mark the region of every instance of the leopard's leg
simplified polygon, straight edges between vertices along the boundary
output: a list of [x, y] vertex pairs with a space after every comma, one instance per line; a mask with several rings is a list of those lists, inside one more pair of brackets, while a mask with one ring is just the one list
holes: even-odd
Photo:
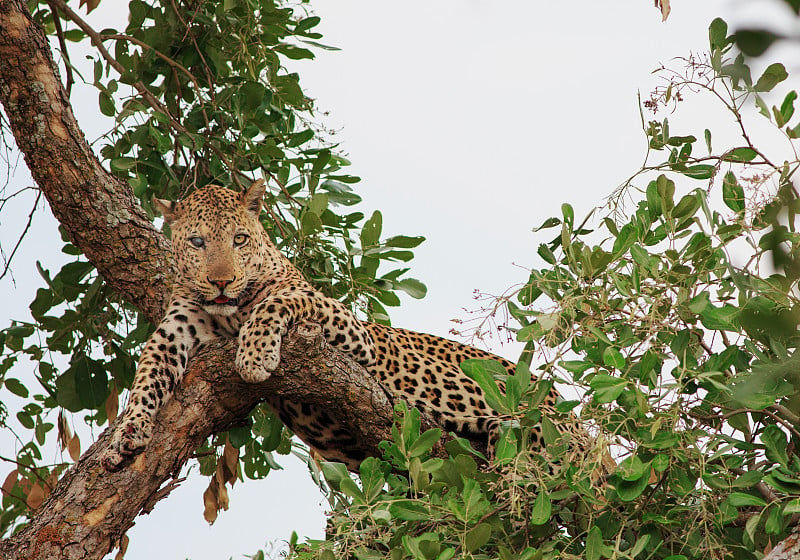
[[271, 295], [254, 309], [249, 319], [242, 327], [239, 334], [239, 345], [236, 358], [236, 365], [243, 379], [252, 383], [266, 380], [277, 367], [280, 360], [281, 341], [291, 325], [304, 319], [320, 323], [327, 341], [342, 352], [349, 354], [362, 365], [369, 365], [375, 362], [376, 352], [372, 337], [364, 326], [347, 307], [335, 300], [309, 289], [298, 289], [279, 292]]
[[106, 469], [113, 472], [119, 470], [145, 448], [152, 435], [153, 420], [158, 411], [172, 395], [176, 386], [182, 379], [188, 359], [195, 354], [199, 345], [217, 337], [214, 331], [213, 319], [188, 299], [175, 296], [170, 304], [166, 315], [145, 345], [139, 361], [127, 405], [110, 436], [111, 442], [101, 461]]

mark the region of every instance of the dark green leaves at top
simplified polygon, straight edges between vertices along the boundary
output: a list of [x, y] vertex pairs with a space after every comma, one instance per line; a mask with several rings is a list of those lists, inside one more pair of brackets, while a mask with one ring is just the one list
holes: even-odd
[[[755, 57], [762, 55], [774, 42], [781, 38], [781, 35], [762, 29], [741, 29], [735, 33], [734, 38], [736, 44], [745, 55]], [[771, 88], [762, 90], [756, 88], [756, 91], [769, 91]]]

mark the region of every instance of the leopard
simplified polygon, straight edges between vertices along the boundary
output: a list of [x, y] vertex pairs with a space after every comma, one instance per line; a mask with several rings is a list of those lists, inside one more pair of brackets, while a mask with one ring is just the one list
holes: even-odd
[[[318, 291], [270, 239], [261, 221], [266, 183], [259, 179], [240, 192], [218, 185], [201, 186], [180, 201], [152, 200], [170, 230], [175, 273], [173, 288], [165, 315], [143, 347], [125, 408], [115, 426], [101, 463], [111, 473], [122, 469], [144, 450], [151, 439], [158, 411], [167, 402], [182, 379], [188, 363], [201, 346], [217, 339], [238, 339], [234, 366], [244, 381], [254, 383], [266, 380], [279, 365], [281, 342], [291, 326], [306, 320], [320, 325], [324, 338], [334, 349], [353, 358], [389, 392], [424, 413], [448, 432], [482, 443], [491, 451], [503, 417], [488, 405], [481, 387], [461, 370], [460, 364], [469, 359], [496, 360], [512, 375], [516, 364], [492, 353], [445, 338], [359, 319], [349, 306]], [[343, 462], [352, 471], [365, 459], [346, 444], [348, 435], [325, 410], [303, 403], [291, 402], [276, 396], [267, 401], [287, 427], [324, 460]], [[553, 387], [538, 408], [551, 415], [561, 395]], [[541, 428], [532, 430], [531, 446], [544, 446]]]

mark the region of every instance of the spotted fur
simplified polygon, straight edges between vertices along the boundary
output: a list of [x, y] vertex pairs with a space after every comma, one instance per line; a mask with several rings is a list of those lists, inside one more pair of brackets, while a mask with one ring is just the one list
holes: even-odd
[[[477, 384], [463, 373], [458, 365], [467, 358], [491, 358], [499, 361], [512, 373], [514, 364], [487, 352], [435, 336], [361, 321], [344, 305], [315, 291], [293, 264], [272, 245], [259, 221], [264, 185], [260, 180], [240, 194], [215, 185], [197, 190], [182, 202], [155, 201], [172, 230], [173, 250], [178, 272], [172, 297], [166, 314], [142, 352], [127, 406], [112, 436], [111, 448], [102, 459], [107, 470], [119, 470], [146, 446], [150, 439], [155, 415], [182, 379], [187, 361], [202, 344], [214, 339], [239, 337], [236, 366], [244, 381], [264, 381], [279, 364], [281, 339], [291, 324], [305, 318], [320, 323], [327, 342], [365, 366], [387, 389], [432, 416], [450, 432], [491, 443], [497, 433], [499, 418], [487, 405]], [[364, 458], [341, 450], [353, 448], [352, 436], [322, 409], [273, 397], [269, 403], [296, 434], [326, 459], [343, 461], [352, 469]], [[550, 409], [558, 397], [554, 390], [543, 403], [544, 409]], [[536, 432], [534, 444], [538, 445], [542, 437]]]

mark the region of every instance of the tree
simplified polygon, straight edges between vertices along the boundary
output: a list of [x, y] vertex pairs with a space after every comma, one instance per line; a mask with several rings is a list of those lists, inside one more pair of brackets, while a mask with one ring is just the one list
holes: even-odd
[[[35, 5], [32, 17], [23, 2], [0, 3], [1, 97], [11, 132], [65, 233], [65, 253], [83, 256], [54, 275], [41, 270], [49, 288], [40, 290], [31, 308], [37, 324], [15, 324], [2, 332], [4, 375], [22, 355], [36, 361], [42, 395], [6, 374], [4, 388], [30, 401], [16, 416], [32, 435], [13, 460], [19, 466], [3, 483], [2, 532], [10, 531], [58, 485], [34, 521], [0, 545], [2, 557], [99, 557], [116, 545], [137, 513], [167, 494], [170, 487], [159, 489], [200, 445], [201, 469], [213, 476], [206, 501], [208, 519], [225, 503], [224, 481], [236, 475], [235, 461], [242, 452], [244, 473], [251, 478], [267, 476], [273, 451], [288, 453], [289, 440], [277, 418], [265, 408], [257, 409], [252, 433], [248, 414], [261, 399], [255, 390], [243, 401], [236, 393], [230, 346], [213, 348], [196, 360], [183, 391], [204, 387], [191, 401], [212, 400], [220, 409], [191, 416], [178, 408], [163, 454], [144, 459], [147, 468], [98, 477], [98, 441], [64, 477], [65, 465], [42, 465], [40, 449], [55, 427], [46, 417], [53, 408], [87, 412], [90, 423], [102, 424], [116, 415], [118, 393], [131, 383], [137, 348], [160, 316], [169, 291], [168, 241], [153, 225], [149, 201], [154, 194], [174, 198], [191, 184], [238, 183], [258, 169], [277, 186], [270, 202], [270, 234], [322, 290], [361, 309], [380, 322], [388, 320], [383, 305], [397, 305], [396, 289], [421, 298], [425, 286], [396, 269], [378, 276], [380, 262], [407, 262], [422, 238], [402, 236], [381, 240], [381, 214], [338, 213], [359, 200], [349, 185], [359, 179], [343, 172], [347, 162], [316, 136], [310, 101], [304, 97], [296, 75], [284, 72], [279, 57], [300, 58], [312, 56], [300, 41], [313, 44], [319, 36], [312, 31], [319, 19], [270, 2], [252, 2], [236, 6], [208, 3], [190, 6], [133, 4], [127, 34], [95, 31], [62, 1]], [[325, 350], [312, 327], [301, 327], [295, 350], [306, 375], [280, 376], [302, 392], [315, 385], [306, 374], [328, 374], [333, 381], [355, 375], [345, 383], [332, 383], [333, 392], [304, 397], [326, 400], [338, 391], [348, 402], [328, 405], [344, 414], [359, 433], [359, 443], [375, 454], [378, 441], [389, 436], [392, 402], [363, 370]], [[67, 54], [66, 40], [90, 39], [99, 52], [93, 74], [103, 113], [116, 116], [120, 125], [101, 152], [112, 172], [105, 170], [85, 141], [69, 107], [68, 90], [74, 77]], [[44, 28], [52, 30], [60, 41], [67, 77], [65, 91], [52, 60]], [[59, 416], [57, 436], [77, 460], [79, 442]], [[363, 401], [355, 404], [344, 389], [355, 384], [364, 386]], [[35, 333], [48, 337], [48, 351], [26, 339]], [[59, 367], [50, 352], [71, 356], [67, 367]], [[135, 93], [121, 102], [114, 95], [122, 85]], [[102, 42], [116, 41], [113, 57]], [[211, 386], [227, 387], [225, 394], [215, 394]], [[63, 520], [81, 518], [77, 526]], [[313, 369], [306, 360], [317, 355]], [[214, 432], [217, 438], [201, 445]]]
[[[798, 510], [793, 351], [796, 342], [793, 162], [781, 165], [748, 139], [741, 114], [744, 103], [754, 100], [791, 141], [797, 136], [793, 91], [773, 108], [763, 97], [786, 77], [782, 65], [772, 65], [755, 82], [744, 59], [732, 57], [727, 29], [720, 20], [712, 24], [709, 60], [687, 60], [690, 75], [674, 74], [645, 106], [656, 110], [697, 88], [716, 93], [742, 126], [741, 144], [714, 149], [710, 133], [674, 136], [666, 119], [644, 124], [651, 151], [666, 158], [633, 177], [614, 198], [613, 213], [598, 221], [593, 234], [566, 204], [561, 215], [541, 225], [561, 231], [538, 251], [546, 263], [519, 292], [508, 296], [520, 339], [531, 345], [515, 376], [504, 379], [509, 393], [496, 390], [492, 361], [465, 366], [483, 384], [495, 407], [517, 418], [503, 432], [494, 469], [478, 470], [480, 454], [456, 439], [430, 457], [439, 435], [400, 405], [393, 425], [392, 404], [379, 398], [365, 409], [331, 405], [362, 420], [374, 416], [378, 425], [363, 440], [375, 457], [362, 464], [359, 486], [339, 465], [323, 466], [335, 510], [328, 542], [293, 547], [296, 555], [417, 558], [494, 557], [750, 557], [786, 535]], [[118, 47], [94, 71], [102, 108], [123, 122], [103, 151], [113, 174], [106, 173], [85, 145], [54, 71], [44, 35], [28, 20], [20, 3], [0, 1], [0, 98], [18, 142], [69, 238], [65, 250], [87, 255], [49, 279], [33, 306], [38, 325], [15, 325], [4, 331], [4, 372], [21, 353], [35, 358], [46, 395], [19, 412], [35, 438], [18, 454], [19, 473], [4, 484], [3, 529], [14, 526], [27, 505], [34, 506], [64, 466], [41, 466], [36, 451], [49, 432], [46, 408], [84, 409], [100, 425], [115, 414], [116, 392], [130, 382], [136, 347], [149, 327], [136, 317], [156, 321], [167, 293], [165, 241], [147, 216], [149, 195], [173, 196], [191, 182], [240, 181], [257, 169], [277, 180], [269, 231], [322, 288], [385, 321], [383, 305], [396, 304], [396, 288], [421, 296], [422, 286], [395, 270], [376, 279], [378, 260], [407, 260], [418, 238], [399, 237], [380, 242], [380, 216], [337, 215], [331, 204], [355, 201], [340, 160], [328, 146], [306, 147], [315, 133], [295, 76], [282, 75], [278, 56], [309, 56], [296, 40], [314, 41], [313, 20], [263, 2], [256, 26], [253, 12], [237, 2], [195, 5], [189, 23], [172, 4], [157, 8], [134, 1], [128, 33], [96, 33], [57, 0], [35, 12], [36, 20], [65, 38], [116, 41]], [[260, 394], [236, 397], [236, 375], [219, 364], [230, 363], [230, 346], [214, 347], [198, 359], [143, 462], [116, 478], [98, 477], [97, 454], [102, 438], [61, 481], [28, 527], [0, 545], [0, 556], [49, 557], [71, 542], [63, 554], [95, 558], [111, 547], [140, 508], [151, 507], [171, 489], [160, 485], [201, 444], [203, 470], [214, 475], [207, 498], [209, 517], [225, 501], [224, 485], [239, 458], [246, 477], [266, 475], [272, 450], [286, 450], [287, 439], [276, 421], [262, 408], [253, 413], [253, 426], [241, 426]], [[536, 404], [552, 381], [565, 379], [586, 389], [580, 414], [619, 444], [620, 468], [602, 480], [536, 411]], [[314, 337], [313, 327], [302, 326], [286, 356], [286, 371], [262, 390], [298, 391], [333, 402], [337, 395], [302, 380], [307, 365], [336, 360]], [[772, 276], [734, 265], [725, 250], [750, 242], [754, 261], [775, 256], [780, 271]], [[752, 202], [742, 170], [760, 169], [777, 184], [778, 198]], [[551, 470], [525, 446], [528, 426], [543, 422], [550, 455], [562, 468]], [[53, 364], [28, 340], [35, 327], [48, 334], [48, 347], [76, 356], [65, 369]], [[350, 383], [369, 383], [357, 367], [343, 361], [329, 375], [352, 375]], [[543, 348], [542, 383], [530, 382], [534, 348]], [[709, 194], [698, 188], [676, 199], [681, 180], [708, 181]], [[187, 402], [221, 406], [187, 418]], [[137, 93], [118, 109], [120, 84], [133, 86]], [[27, 397], [30, 389], [6, 376], [4, 388]], [[59, 32], [53, 9], [80, 27]], [[264, 67], [233, 66], [241, 52], [243, 61], [264, 60]], [[63, 444], [75, 446], [75, 437], [59, 422]], [[629, 213], [618, 203], [629, 195], [637, 207]], [[565, 401], [559, 412], [579, 410], [577, 401]], [[693, 155], [703, 137], [709, 155]], [[632, 188], [644, 179], [643, 201]], [[260, 33], [258, 40], [231, 31]], [[139, 490], [122, 498], [122, 488]], [[213, 443], [202, 442], [225, 429]]]

